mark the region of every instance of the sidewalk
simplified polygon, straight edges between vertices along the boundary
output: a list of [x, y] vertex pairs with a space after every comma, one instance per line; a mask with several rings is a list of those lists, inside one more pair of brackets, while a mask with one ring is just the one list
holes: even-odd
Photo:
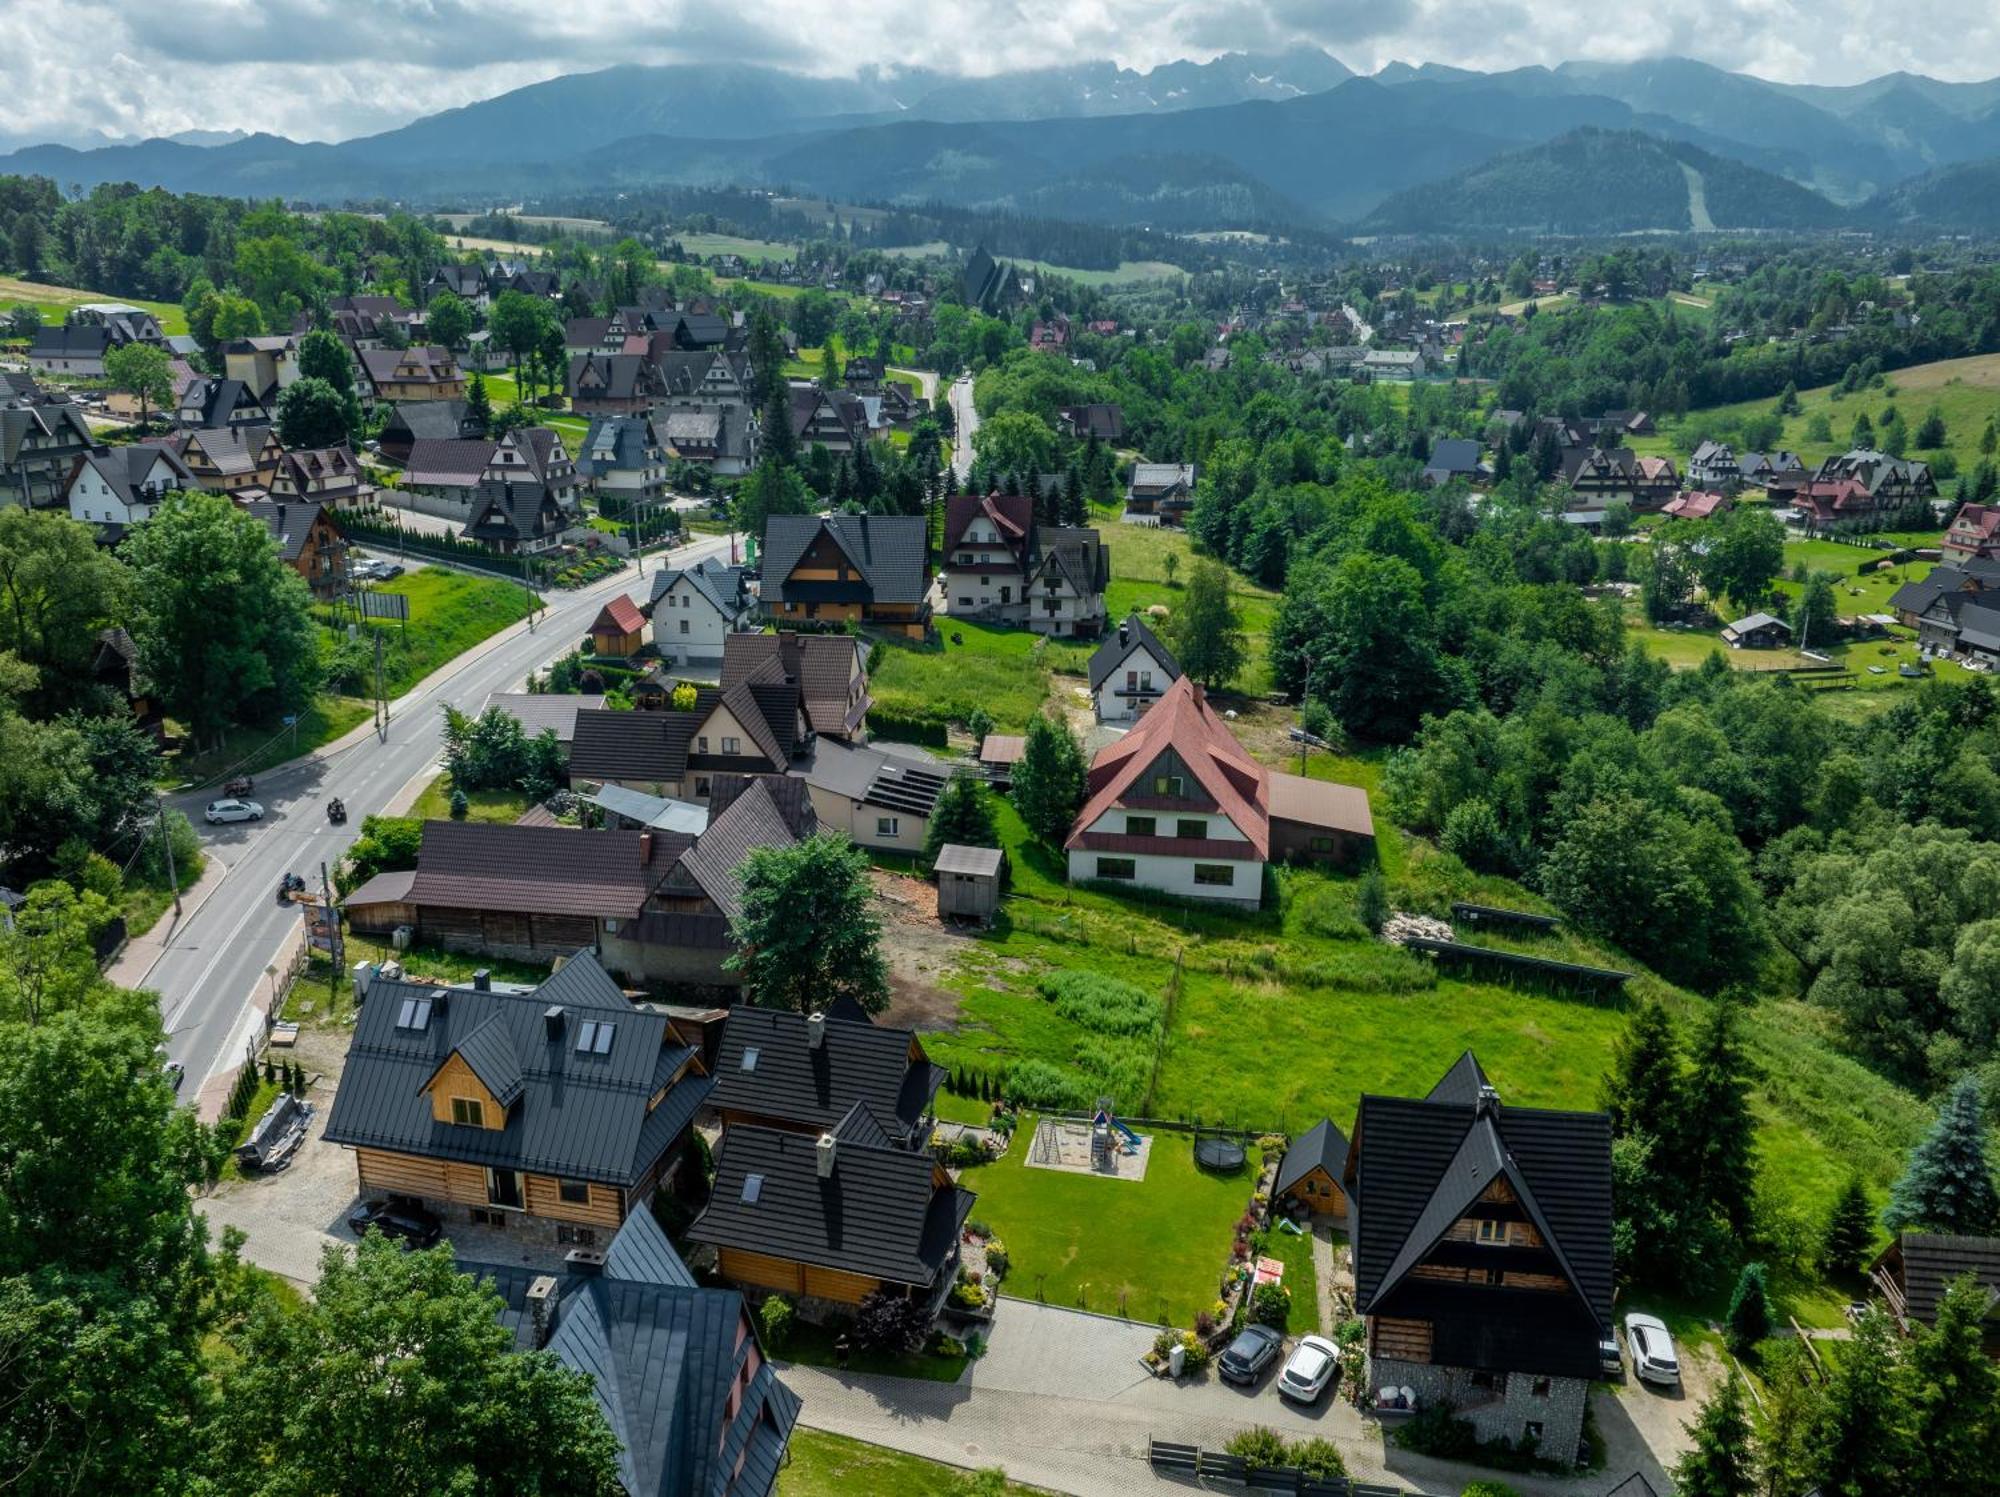
[[180, 926], [190, 920], [222, 883], [229, 872], [229, 866], [210, 848], [204, 847], [205, 864], [202, 878], [182, 892], [182, 912], [177, 916], [170, 907], [148, 931], [127, 941], [104, 973], [105, 978], [117, 986], [130, 989], [140, 987]]

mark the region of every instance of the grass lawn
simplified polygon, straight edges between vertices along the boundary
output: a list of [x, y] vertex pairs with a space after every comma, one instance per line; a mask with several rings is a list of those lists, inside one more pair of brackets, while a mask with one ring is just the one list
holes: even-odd
[[94, 302], [113, 302], [139, 307], [154, 314], [167, 335], [185, 334], [188, 330], [185, 313], [177, 304], [152, 301], [66, 287], [0, 275], [0, 309], [21, 303], [37, 306], [46, 324], [61, 324], [71, 307]]
[[[128, 938], [141, 936], [152, 929], [172, 905], [175, 891], [162, 880], [154, 881], [134, 876], [125, 883], [120, 902], [120, 912], [125, 919]], [[180, 890], [185, 891], [199, 881], [206, 864], [205, 855], [197, 853], [193, 858], [184, 862], [177, 859], [174, 871]]]
[[1027, 1166], [1036, 1120], [1025, 1113], [1007, 1154], [992, 1164], [965, 1171], [961, 1182], [979, 1195], [973, 1213], [1007, 1243], [1013, 1266], [1001, 1286], [1005, 1295], [1183, 1327], [1214, 1302], [1236, 1222], [1248, 1205], [1255, 1178], [1248, 1165], [1232, 1176], [1216, 1176], [1195, 1167], [1190, 1134], [1164, 1131], [1154, 1133], [1147, 1173], [1142, 1181], [1111, 1179]]
[[[879, 1352], [853, 1348], [846, 1365], [850, 1371], [949, 1383], [955, 1383], [962, 1374], [968, 1358], [962, 1351], [946, 1355], [925, 1351], [910, 1353]], [[840, 1328], [815, 1325], [800, 1320], [783, 1348], [775, 1354], [787, 1359], [811, 1366], [838, 1367], [834, 1346]]]
[[406, 626], [392, 621], [370, 621], [363, 627], [380, 631], [385, 638], [384, 689], [391, 699], [401, 695], [443, 665], [527, 616], [532, 594], [514, 580], [471, 575], [439, 567], [425, 567], [379, 585], [376, 590], [408, 597], [410, 617]]
[[168, 782], [202, 784], [230, 773], [258, 774], [338, 739], [371, 717], [370, 703], [351, 697], [324, 694], [300, 715], [295, 729], [260, 725], [238, 727], [227, 734], [219, 747], [206, 752], [167, 761], [164, 774]]
[[[800, 1426], [794, 1430], [789, 1444], [790, 1460], [777, 1479], [776, 1497], [853, 1497], [864, 1493], [871, 1497], [950, 1497], [964, 1489], [972, 1472], [843, 1436]], [[1009, 1481], [1004, 1490], [1008, 1497], [1033, 1497], [1044, 1490]]]
[[1301, 1236], [1275, 1226], [1268, 1232], [1264, 1255], [1279, 1259], [1285, 1266], [1283, 1283], [1291, 1293], [1291, 1310], [1287, 1330], [1292, 1335], [1318, 1334], [1320, 1329], [1320, 1305], [1317, 1276], [1313, 1259], [1313, 1239], [1309, 1230]]
[[[469, 812], [466, 819], [473, 822], [511, 825], [534, 804], [526, 795], [518, 791], [477, 791], [468, 793]], [[441, 773], [430, 781], [407, 814], [423, 820], [441, 820], [450, 818], [450, 796], [449, 776]]]
[[1051, 671], [1083, 672], [1092, 646], [1053, 640], [1026, 630], [948, 619], [939, 621], [940, 644], [932, 646], [886, 641], [869, 681], [875, 703], [896, 713], [963, 722], [975, 707], [984, 707], [1001, 732], [1020, 732], [1047, 697]]
[[[1115, 621], [1155, 604], [1177, 608], [1195, 559], [1192, 541], [1183, 531], [1166, 527], [1143, 527], [1119, 523], [1116, 508], [1099, 508], [1092, 515], [1110, 553], [1111, 582], [1105, 597], [1110, 618]], [[1232, 571], [1231, 593], [1245, 633], [1248, 650], [1247, 663], [1234, 684], [1246, 693], [1260, 694], [1271, 689], [1265, 646], [1278, 594]], [[1171, 554], [1179, 557], [1174, 585], [1168, 586], [1164, 559]]]
[[[781, 261], [795, 257], [798, 250], [797, 244], [763, 240], [716, 233], [682, 231], [672, 233], [671, 238], [679, 243], [685, 253], [704, 257], [722, 254], [736, 254], [749, 261]], [[779, 288], [796, 292], [806, 288]]]

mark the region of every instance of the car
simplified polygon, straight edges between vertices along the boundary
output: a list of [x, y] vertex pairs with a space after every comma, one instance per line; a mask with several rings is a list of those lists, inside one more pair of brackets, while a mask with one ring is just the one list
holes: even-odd
[[1264, 1325], [1251, 1324], [1244, 1327], [1219, 1357], [1217, 1363], [1218, 1372], [1225, 1380], [1246, 1385], [1253, 1384], [1283, 1348], [1282, 1336], [1275, 1330]]
[[348, 1216], [348, 1226], [359, 1238], [372, 1228], [407, 1248], [417, 1249], [433, 1247], [442, 1236], [442, 1223], [438, 1217], [414, 1203], [394, 1200], [379, 1200], [364, 1203]]
[[1287, 1360], [1277, 1382], [1279, 1396], [1309, 1405], [1316, 1402], [1327, 1389], [1337, 1374], [1339, 1353], [1335, 1343], [1316, 1335], [1306, 1335], [1300, 1339]]
[[380, 577], [386, 580], [392, 580], [403, 575], [406, 568], [398, 562], [377, 562]]
[[1598, 1351], [1600, 1362], [1600, 1372], [1608, 1379], [1620, 1379], [1623, 1375], [1623, 1364], [1619, 1344], [1615, 1335], [1606, 1335], [1601, 1338], [1598, 1344]]
[[205, 820], [211, 824], [217, 824], [246, 821], [260, 821], [265, 814], [262, 804], [248, 799], [228, 798], [210, 802], [205, 809]]
[[1667, 1326], [1655, 1316], [1632, 1314], [1626, 1317], [1626, 1337], [1634, 1372], [1641, 1380], [1676, 1387], [1680, 1380], [1677, 1352]]

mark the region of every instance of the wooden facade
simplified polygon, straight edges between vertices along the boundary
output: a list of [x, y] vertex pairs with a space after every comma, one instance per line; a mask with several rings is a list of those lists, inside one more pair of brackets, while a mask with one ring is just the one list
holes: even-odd
[[1309, 1170], [1283, 1192], [1281, 1199], [1299, 1202], [1311, 1213], [1319, 1215], [1345, 1215], [1348, 1208], [1347, 1196], [1341, 1186], [1325, 1168], [1316, 1166]]
[[[519, 1211], [523, 1215], [616, 1231], [627, 1212], [626, 1192], [616, 1187], [593, 1182], [567, 1182], [533, 1173], [519, 1176], [520, 1207], [497, 1203], [490, 1170], [481, 1166], [363, 1148], [356, 1151], [359, 1180], [363, 1192], [374, 1191], [454, 1204], [476, 1209]], [[563, 1200], [565, 1182], [574, 1196], [580, 1186], [585, 1198], [581, 1201]]]
[[853, 569], [846, 554], [830, 534], [822, 531], [789, 573], [784, 583], [831, 584], [852, 589], [853, 597], [806, 602], [786, 601], [775, 611], [783, 622], [810, 621], [852, 623], [921, 640], [927, 630], [927, 605], [921, 600], [904, 603], [874, 602], [868, 583]]
[[885, 1285], [880, 1279], [723, 1246], [717, 1255], [720, 1274], [731, 1282], [850, 1305], [859, 1305], [868, 1294]]

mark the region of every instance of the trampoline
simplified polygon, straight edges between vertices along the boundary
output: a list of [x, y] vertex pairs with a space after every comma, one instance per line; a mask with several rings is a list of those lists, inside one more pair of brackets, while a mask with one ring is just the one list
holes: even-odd
[[1242, 1168], [1246, 1159], [1246, 1149], [1240, 1141], [1225, 1136], [1211, 1135], [1197, 1138], [1194, 1147], [1195, 1161], [1203, 1168], [1220, 1173], [1231, 1173]]

